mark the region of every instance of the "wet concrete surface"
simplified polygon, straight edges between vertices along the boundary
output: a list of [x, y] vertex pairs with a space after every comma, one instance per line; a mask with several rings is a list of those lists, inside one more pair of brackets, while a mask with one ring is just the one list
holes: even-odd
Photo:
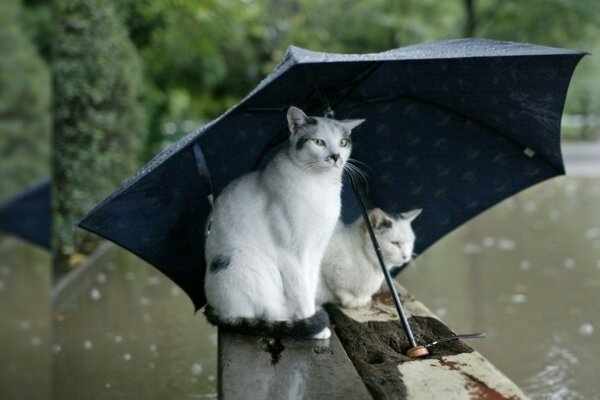
[[6, 400], [27, 399], [50, 399], [51, 377], [51, 360], [50, 353], [51, 333], [49, 317], [50, 313], [50, 304], [51, 258], [48, 252], [18, 239], [0, 235], [0, 399]]
[[124, 250], [115, 247], [95, 261], [98, 267], [88, 270], [89, 279], [83, 282], [79, 294], [54, 317], [54, 337], [52, 349], [54, 365], [54, 394], [56, 399], [193, 399], [216, 398], [216, 383], [217, 330], [206, 323], [202, 313], [194, 314], [192, 303], [182, 291], [156, 270]]

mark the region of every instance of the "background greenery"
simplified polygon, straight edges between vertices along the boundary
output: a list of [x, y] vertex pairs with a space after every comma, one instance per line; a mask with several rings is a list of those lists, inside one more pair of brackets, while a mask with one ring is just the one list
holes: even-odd
[[50, 75], [47, 64], [39, 54], [33, 42], [30, 32], [26, 30], [21, 18], [24, 14], [18, 0], [3, 0], [0, 4], [0, 180], [0, 204], [14, 196], [27, 186], [40, 179], [48, 174], [50, 161], [51, 114], [50, 109], [51, 94]]
[[[95, 238], [74, 227], [74, 223], [135, 170], [163, 148], [223, 112], [245, 95], [271, 70], [290, 44], [330, 52], [373, 52], [420, 42], [468, 36], [527, 42], [600, 52], [600, 4], [595, 0], [363, 0], [56, 0], [53, 5], [45, 0], [24, 0], [24, 12], [18, 20], [25, 35], [12, 41], [1, 41], [5, 54], [26, 53], [36, 81], [29, 81], [21, 90], [35, 96], [38, 107], [45, 108], [49, 98], [45, 90], [50, 58], [53, 81], [55, 208], [58, 212], [55, 225], [56, 253], [64, 268], [76, 265], [84, 258], [78, 255], [93, 248]], [[597, 117], [600, 113], [600, 63], [598, 57], [587, 57], [578, 68], [568, 96], [567, 113], [582, 116], [569, 119], [564, 131], [569, 138], [594, 138], [597, 134]], [[0, 75], [0, 85], [10, 84], [10, 78]], [[15, 25], [15, 20], [2, 14], [3, 22]], [[31, 48], [31, 41], [37, 45], [37, 55]], [[19, 0], [4, 0], [18, 5]]]

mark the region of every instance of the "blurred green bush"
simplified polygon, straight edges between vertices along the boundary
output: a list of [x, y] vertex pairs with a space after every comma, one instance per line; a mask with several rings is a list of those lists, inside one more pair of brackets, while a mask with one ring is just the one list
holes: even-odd
[[50, 107], [51, 97], [51, 84], [49, 68], [38, 54], [36, 47], [25, 33], [19, 18], [21, 13], [20, 0], [1, 0], [0, 6], [0, 203], [15, 195], [35, 181], [49, 174], [50, 165], [51, 113]]
[[54, 86], [54, 160], [53, 164], [54, 192], [54, 238], [58, 255], [72, 255], [92, 237], [75, 227], [76, 222], [107, 195], [125, 178], [132, 173], [138, 164], [135, 147], [136, 140], [145, 130], [142, 107], [139, 98], [142, 85], [142, 66], [135, 48], [111, 1], [101, 0], [55, 0], [54, 5], [55, 18], [54, 49], [52, 67]]

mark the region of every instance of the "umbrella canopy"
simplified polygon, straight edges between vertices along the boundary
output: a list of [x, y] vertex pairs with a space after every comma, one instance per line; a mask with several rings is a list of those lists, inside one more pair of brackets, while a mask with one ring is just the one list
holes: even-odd
[[45, 179], [33, 185], [0, 207], [0, 230], [7, 233], [18, 236], [32, 243], [50, 250], [51, 224], [51, 185], [49, 179]]
[[[205, 303], [203, 291], [204, 263], [204, 227], [211, 208], [208, 196], [219, 193], [232, 180], [265, 164], [284, 144], [288, 135], [285, 112], [290, 105], [298, 106], [310, 115], [321, 115], [330, 108], [338, 119], [367, 118], [353, 134], [353, 158], [365, 163], [369, 179], [368, 202], [392, 214], [420, 207], [426, 211], [415, 223], [417, 239], [415, 250], [421, 252], [446, 234], [491, 206], [523, 189], [564, 172], [560, 146], [560, 121], [567, 89], [573, 70], [584, 53], [542, 46], [477, 39], [463, 39], [415, 45], [375, 54], [357, 55], [328, 54], [291, 47], [274, 71], [243, 100], [219, 118], [179, 141], [157, 156], [84, 218], [80, 226], [123, 246], [155, 266], [172, 279], [189, 294], [198, 309]], [[349, 221], [360, 215], [351, 190], [343, 190], [343, 219]]]

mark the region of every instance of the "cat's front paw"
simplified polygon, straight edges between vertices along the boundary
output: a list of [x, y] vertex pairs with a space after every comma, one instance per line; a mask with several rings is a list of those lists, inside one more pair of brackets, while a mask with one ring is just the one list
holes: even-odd
[[313, 336], [313, 339], [329, 339], [331, 335], [331, 332], [329, 328], [327, 327], [322, 330], [322, 331], [318, 333]]

